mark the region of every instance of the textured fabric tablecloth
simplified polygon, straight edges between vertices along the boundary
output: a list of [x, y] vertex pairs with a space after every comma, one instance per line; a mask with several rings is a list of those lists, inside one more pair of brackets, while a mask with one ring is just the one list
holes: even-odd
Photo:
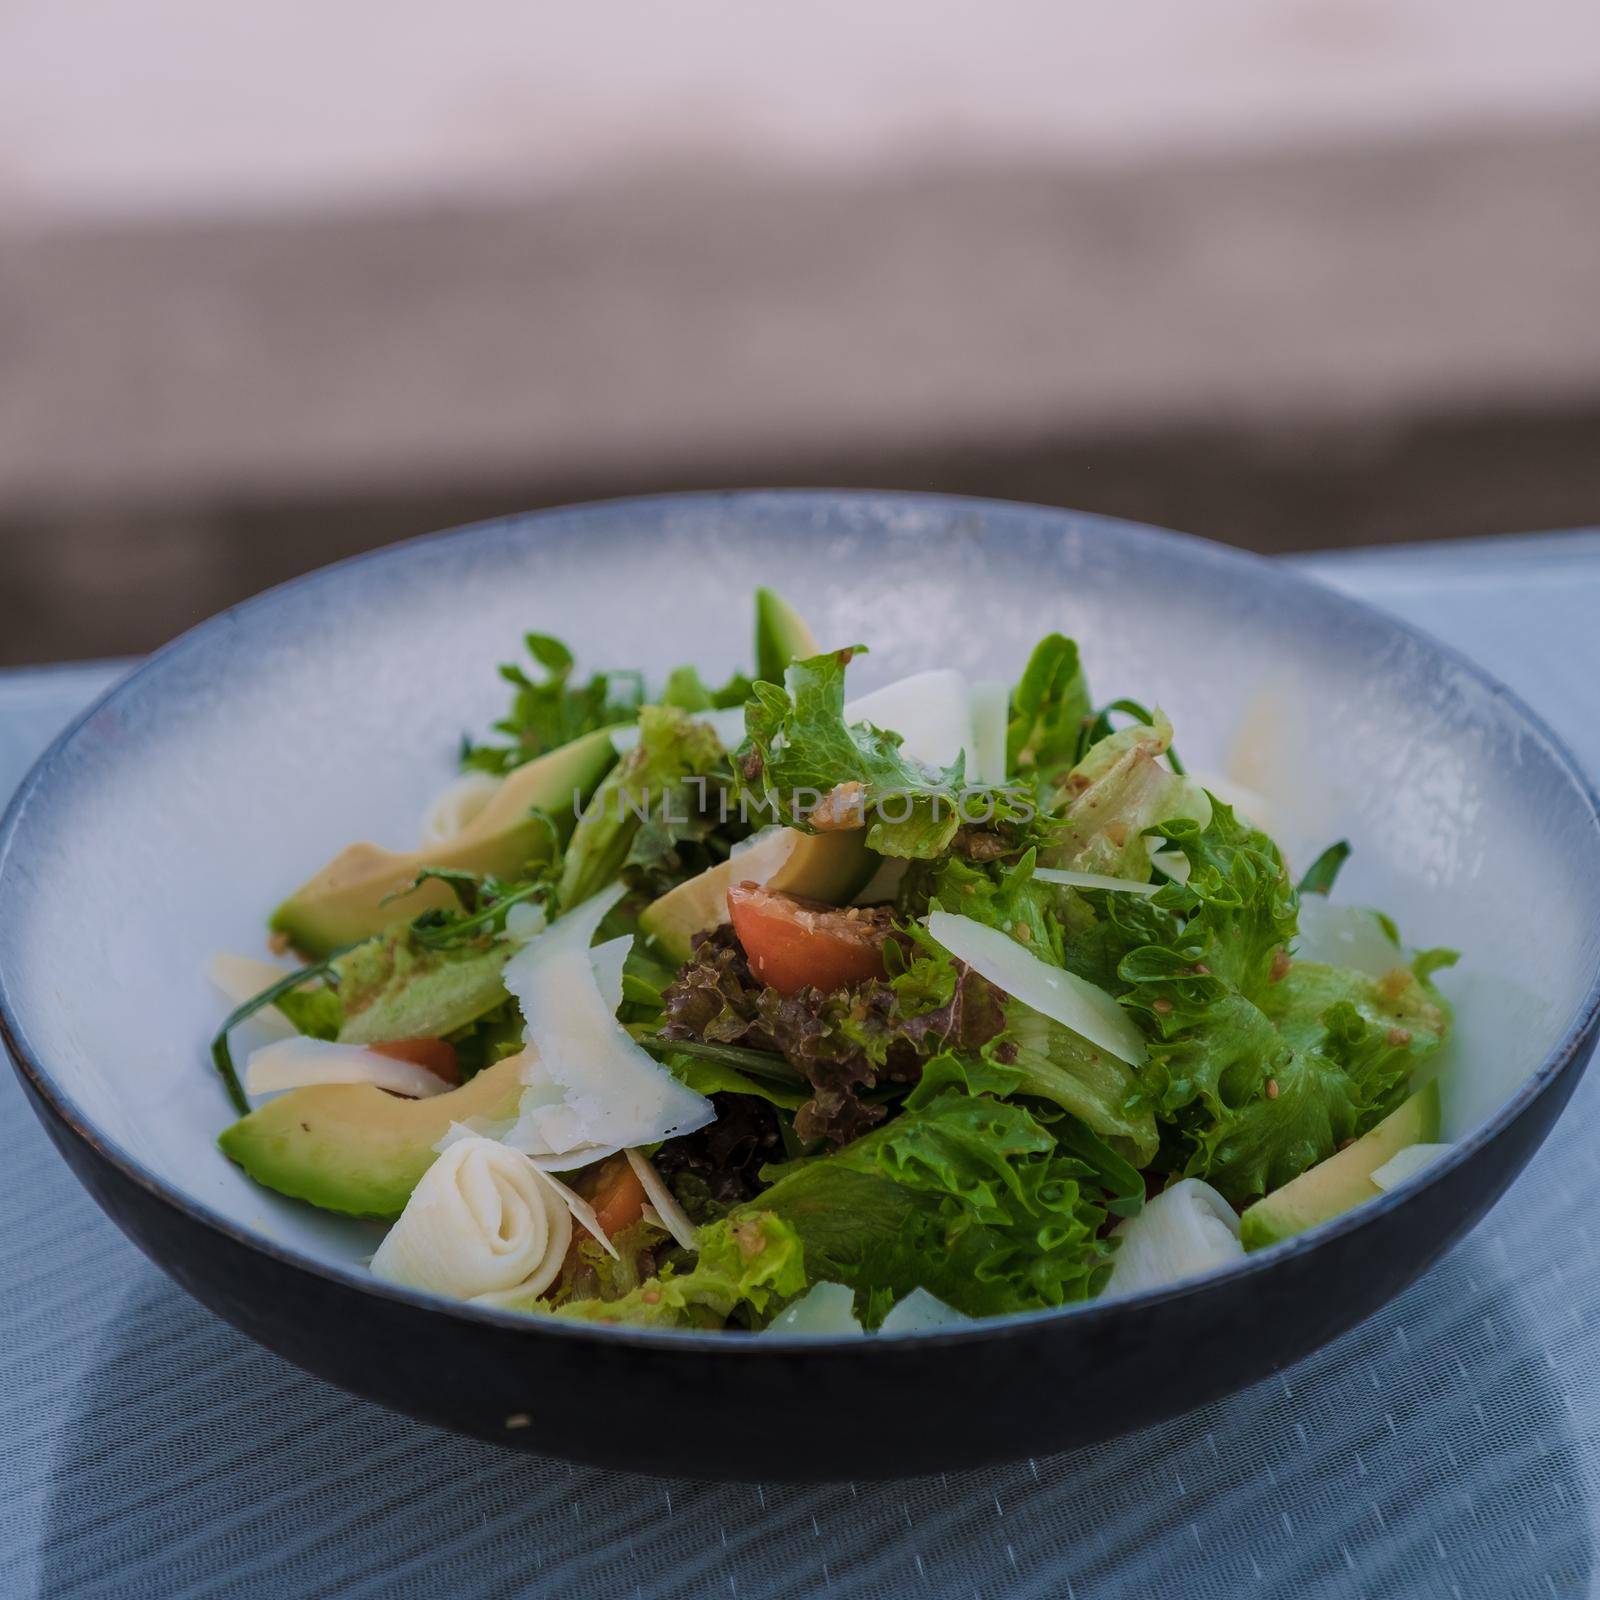
[[[723, 1486], [583, 1470], [447, 1435], [346, 1396], [251, 1344], [170, 1285], [101, 1215], [56, 1158], [8, 1072], [0, 1098], [0, 1595], [166, 1600], [189, 1596], [666, 1597], [1100, 1597], [1207, 1600], [1256, 1595], [1539, 1597], [1591, 1593], [1600, 1491], [1600, 1253], [1594, 1228], [1600, 1073], [1586, 1080], [1552, 1139], [1489, 1220], [1386, 1312], [1283, 1374], [1261, 1353], [1262, 1381], [1244, 1394], [1105, 1446], [972, 1473], [879, 1485]], [[1473, 655], [1538, 707], [1592, 769], [1600, 769], [1600, 724], [1593, 715], [1600, 664], [1600, 533], [1306, 559], [1307, 570], [1402, 614]], [[0, 677], [0, 791], [8, 792], [39, 748], [116, 670], [84, 666]]]

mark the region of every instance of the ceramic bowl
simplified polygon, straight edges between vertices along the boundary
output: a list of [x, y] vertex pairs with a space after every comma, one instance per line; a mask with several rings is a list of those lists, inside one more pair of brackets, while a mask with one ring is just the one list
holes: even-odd
[[[612, 502], [518, 517], [399, 546], [305, 577], [210, 620], [153, 657], [68, 730], [20, 788], [0, 835], [0, 1018], [30, 1099], [79, 1179], [135, 1242], [206, 1306], [310, 1372], [416, 1416], [520, 1448], [636, 1469], [725, 1477], [856, 1477], [936, 1470], [1091, 1441], [1197, 1405], [1291, 1362], [1385, 1304], [1479, 1218], [1527, 1162], [1570, 1094], [1595, 1039], [1600, 958], [1600, 830], [1594, 793], [1570, 756], [1525, 706], [1463, 659], [1402, 624], [1266, 561], [1189, 538], [1060, 510], [932, 497], [828, 493], [743, 493]], [[213, 951], [260, 949], [266, 910], [350, 839], [410, 842], [427, 800], [448, 779], [460, 736], [500, 714], [505, 692], [494, 671], [531, 628], [568, 637], [587, 665], [665, 669], [691, 658], [713, 677], [746, 663], [751, 587], [776, 584], [831, 642], [868, 641], [862, 687], [936, 664], [1014, 678], [1032, 641], [1053, 628], [1077, 635], [1098, 690], [1163, 704], [1190, 765], [1255, 790], [1294, 860], [1341, 836], [1356, 845], [1339, 896], [1386, 907], [1411, 943], [1457, 945], [1458, 1041], [1445, 1077], [1450, 1154], [1382, 1199], [1215, 1276], [1137, 1297], [999, 1319], [959, 1330], [858, 1339], [652, 1333], [520, 1317], [381, 1285], [364, 1270], [378, 1233], [259, 1190], [215, 1148], [231, 1112], [206, 1058], [220, 1008], [202, 973]]]

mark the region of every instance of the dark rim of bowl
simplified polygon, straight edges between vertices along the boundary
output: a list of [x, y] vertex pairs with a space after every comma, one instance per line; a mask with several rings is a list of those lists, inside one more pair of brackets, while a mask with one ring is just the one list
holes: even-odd
[[[1441, 1176], [1469, 1161], [1550, 1086], [1591, 1038], [1600, 1014], [1600, 964], [1598, 960], [1586, 997], [1552, 1049], [1496, 1112], [1408, 1182], [1326, 1223], [1218, 1271], [1136, 1294], [979, 1319], [966, 1326], [870, 1337], [647, 1329], [506, 1311], [407, 1289], [316, 1260], [242, 1227], [175, 1187], [97, 1132], [87, 1117], [75, 1109], [30, 1047], [17, 1019], [5, 974], [0, 971], [0, 1041], [51, 1113], [124, 1178], [230, 1242], [341, 1287], [450, 1319], [475, 1321], [537, 1337], [599, 1339], [663, 1351], [766, 1354], [894, 1351], [908, 1344], [962, 1344], [1031, 1330], [1046, 1322], [1110, 1319], [1226, 1287], [1359, 1229], [1377, 1226]], [[286, 581], [211, 616], [153, 653], [91, 703], [58, 735], [25, 776], [0, 819], [0, 889], [11, 864], [16, 835], [31, 795], [58, 757], [92, 719], [138, 681], [180, 653], [203, 645], [240, 611], [280, 600], [357, 566], [403, 560], [418, 547], [471, 538], [489, 529], [580, 516], [603, 507], [610, 511], [704, 502], [722, 505], [788, 503], [986, 507], [1009, 514], [1032, 512], [1113, 535], [1183, 547], [1204, 560], [1296, 589], [1312, 589], [1328, 602], [1416, 641], [1490, 691], [1547, 749], [1588, 806], [1591, 824], [1600, 833], [1600, 793], [1562, 740], [1518, 695], [1459, 651], [1398, 617], [1273, 561], [1205, 538], [1098, 514], [1029, 503], [910, 491], [749, 489], [620, 497], [546, 508], [434, 532], [361, 553]]]

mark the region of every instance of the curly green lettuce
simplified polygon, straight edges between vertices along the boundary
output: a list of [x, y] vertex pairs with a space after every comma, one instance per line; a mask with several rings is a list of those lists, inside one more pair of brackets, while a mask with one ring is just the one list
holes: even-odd
[[1157, 830], [1190, 861], [1188, 884], [1171, 884], [1137, 906], [1116, 894], [1086, 895], [1097, 911], [1096, 924], [1068, 961], [1115, 992], [1150, 1036], [1149, 1058], [1139, 1075], [1138, 1100], [1162, 1124], [1157, 1169], [1206, 1179], [1237, 1205], [1280, 1187], [1380, 1121], [1409, 1091], [1417, 1068], [1440, 1047], [1448, 1026], [1448, 1011], [1428, 975], [1454, 958], [1450, 952], [1427, 952], [1382, 978], [1292, 959], [1298, 899], [1273, 841], [1218, 802], [1210, 826], [1179, 819]]
[[900, 735], [864, 723], [848, 724], [844, 716], [846, 667], [865, 647], [857, 646], [790, 663], [783, 685], [758, 682], [746, 710], [747, 737], [735, 758], [747, 802], [761, 814], [805, 828], [807, 812], [823, 797], [848, 784], [851, 808], [866, 817], [868, 846], [886, 856], [914, 859], [942, 856], [967, 823], [1032, 813], [1004, 790], [973, 790], [966, 784], [964, 756], [944, 769], [933, 769], [902, 754]]
[[761, 1325], [789, 1298], [816, 1281], [840, 1282], [855, 1290], [858, 1316], [874, 1328], [894, 1303], [919, 1286], [966, 1315], [983, 1316], [1063, 1304], [1098, 1293], [1109, 1274], [1115, 1244], [1102, 1236], [1108, 1216], [1099, 1174], [1090, 1162], [1065, 1151], [1048, 1128], [1017, 1103], [967, 1089], [967, 1066], [941, 1057], [928, 1090], [892, 1121], [836, 1153], [777, 1168], [768, 1190], [698, 1235], [699, 1257], [689, 1270], [669, 1273], [618, 1301], [563, 1307], [564, 1314], [658, 1326]]

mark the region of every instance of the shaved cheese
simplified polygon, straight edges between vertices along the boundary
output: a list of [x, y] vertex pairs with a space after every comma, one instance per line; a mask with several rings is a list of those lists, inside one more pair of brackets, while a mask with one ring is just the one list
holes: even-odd
[[1404, 1148], [1388, 1161], [1377, 1168], [1370, 1175], [1371, 1181], [1379, 1190], [1387, 1191], [1397, 1187], [1407, 1181], [1453, 1147], [1447, 1143], [1418, 1143]]
[[1159, 1287], [1212, 1271], [1244, 1258], [1238, 1215], [1216, 1189], [1197, 1179], [1185, 1179], [1149, 1201], [1138, 1215], [1116, 1226], [1114, 1236], [1121, 1240], [1105, 1295], [1124, 1295]]
[[980, 681], [973, 686], [971, 693], [971, 715], [973, 727], [973, 743], [967, 764], [967, 779], [972, 784], [987, 787], [1003, 786], [1007, 777], [1007, 739], [1010, 704], [1009, 685], [996, 681]]
[[879, 1333], [905, 1333], [931, 1330], [968, 1324], [973, 1320], [944, 1303], [918, 1286], [896, 1304], [885, 1317], [879, 1328]]
[[[206, 974], [212, 985], [234, 1009], [287, 977], [292, 969], [259, 959], [220, 952], [212, 957]], [[298, 1032], [277, 1006], [266, 1006], [254, 1013], [248, 1021], [271, 1033], [290, 1037]]]
[[841, 1284], [823, 1281], [813, 1286], [776, 1317], [766, 1331], [775, 1333], [815, 1335], [862, 1335], [865, 1331], [854, 1313], [854, 1295], [852, 1290]]
[[1168, 877], [1181, 884], [1187, 884], [1192, 867], [1187, 856], [1177, 849], [1160, 848], [1163, 841], [1153, 838], [1146, 841], [1152, 863]]
[[503, 1295], [526, 1298], [540, 1294], [556, 1278], [571, 1241], [572, 1223], [567, 1209], [525, 1158], [488, 1139], [467, 1139], [452, 1146], [429, 1167], [371, 1261], [372, 1273], [386, 1281], [468, 1300]]
[[256, 1050], [248, 1058], [243, 1085], [249, 1094], [257, 1095], [317, 1085], [368, 1083], [382, 1089], [414, 1098], [425, 1098], [446, 1092], [452, 1087], [433, 1073], [412, 1062], [396, 1059], [364, 1046], [335, 1043], [297, 1035]]
[[619, 1259], [618, 1252], [599, 1222], [597, 1214], [586, 1200], [535, 1163], [534, 1168], [540, 1178], [563, 1203], [571, 1214], [605, 1249], [615, 1259]]
[[1146, 1044], [1140, 1031], [1112, 996], [1073, 974], [1042, 961], [1004, 933], [968, 917], [937, 910], [927, 917], [927, 929], [938, 944], [1017, 1000], [1057, 1022], [1126, 1063], [1139, 1066], [1146, 1058]]
[[1065, 869], [1035, 868], [1032, 876], [1042, 881], [1078, 888], [1132, 893], [1142, 895], [1155, 895], [1162, 885], [1149, 882], [1141, 882], [1098, 874], [1079, 872]]
[[486, 772], [470, 772], [456, 779], [437, 795], [423, 816], [420, 832], [420, 843], [424, 848], [449, 842], [466, 829], [484, 810], [499, 790], [504, 780]]
[[571, 1170], [627, 1146], [651, 1144], [704, 1126], [716, 1116], [710, 1102], [687, 1088], [634, 1041], [614, 1016], [621, 997], [622, 965], [632, 941], [628, 936], [591, 950], [588, 942], [623, 891], [620, 883], [578, 907], [528, 943], [505, 965], [505, 983], [520, 1004], [525, 1020], [524, 1085], [517, 1121], [505, 1142], [534, 1158], [545, 1171]]
[[625, 1151], [626, 1158], [642, 1186], [662, 1224], [680, 1246], [687, 1250], [696, 1249], [696, 1227], [649, 1160], [637, 1150], [631, 1148]]
[[1379, 914], [1368, 907], [1334, 904], [1324, 895], [1306, 895], [1301, 898], [1298, 924], [1297, 959], [1349, 968], [1379, 979], [1407, 963], [1407, 952], [1391, 936]]
[[845, 704], [844, 716], [847, 723], [868, 722], [878, 729], [896, 732], [902, 736], [901, 752], [933, 768], [951, 766], [963, 752], [972, 752], [975, 742], [971, 693], [965, 676], [955, 669], [937, 669], [906, 677]]

